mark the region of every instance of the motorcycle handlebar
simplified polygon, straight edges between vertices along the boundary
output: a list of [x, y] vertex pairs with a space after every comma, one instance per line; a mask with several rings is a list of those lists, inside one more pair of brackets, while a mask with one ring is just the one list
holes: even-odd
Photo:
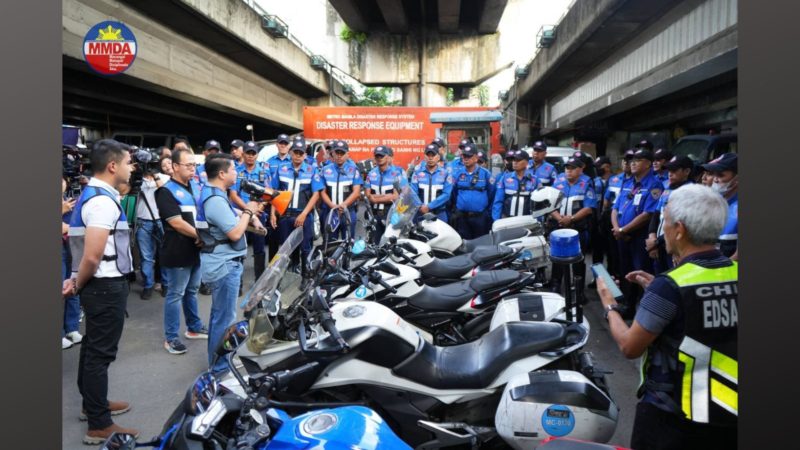
[[324, 330], [330, 334], [331, 336], [337, 343], [342, 350], [346, 351], [349, 349], [349, 345], [347, 343], [342, 337], [335, 325], [335, 321], [332, 317], [330, 313], [323, 313], [320, 322]]

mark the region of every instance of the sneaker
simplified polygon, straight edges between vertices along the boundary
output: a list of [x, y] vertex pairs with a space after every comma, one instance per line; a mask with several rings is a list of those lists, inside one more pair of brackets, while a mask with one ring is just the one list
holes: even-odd
[[183, 335], [188, 339], [208, 339], [208, 328], [204, 326], [198, 330], [193, 331], [187, 330]]
[[96, 445], [104, 443], [111, 435], [112, 433], [129, 434], [134, 436], [134, 438], [138, 438], [139, 434], [138, 430], [130, 428], [124, 428], [116, 424], [113, 424], [101, 430], [88, 430], [83, 439], [83, 443], [89, 445]]
[[77, 331], [72, 331], [74, 332], [67, 333], [66, 337], [74, 344], [79, 344], [82, 340], [83, 336]]
[[149, 288], [144, 288], [140, 296], [141, 300], [150, 300], [152, 296], [153, 290], [152, 286]]
[[205, 284], [201, 284], [200, 288], [199, 289], [199, 293], [203, 295], [211, 295], [212, 293], [211, 289]]
[[74, 344], [71, 340], [66, 337], [62, 337], [62, 350], [63, 350], [71, 348]]
[[[108, 405], [110, 413], [113, 416], [119, 415], [128, 412], [131, 408], [129, 403], [120, 401], [108, 401]], [[88, 419], [86, 412], [82, 410], [79, 415], [79, 421], [87, 421]]]
[[172, 354], [183, 354], [187, 352], [187, 348], [180, 340], [176, 338], [171, 341], [165, 341], [164, 346], [165, 350]]

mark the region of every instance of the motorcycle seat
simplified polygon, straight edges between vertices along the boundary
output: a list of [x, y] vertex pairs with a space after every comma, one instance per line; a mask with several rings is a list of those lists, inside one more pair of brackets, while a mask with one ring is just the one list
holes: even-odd
[[419, 292], [408, 299], [409, 304], [424, 310], [433, 311], [455, 311], [481, 292], [490, 289], [509, 285], [517, 280], [522, 276], [519, 272], [512, 270], [494, 270], [492, 271], [480, 272], [470, 279], [455, 282], [436, 287], [426, 286]]
[[527, 236], [529, 233], [529, 229], [522, 227], [514, 228], [500, 230], [496, 232], [492, 232], [477, 238], [469, 240], [464, 240], [457, 253], [468, 253], [474, 251], [478, 246], [493, 245], [497, 245], [510, 240], [517, 239]]
[[561, 347], [567, 343], [568, 334], [566, 325], [550, 322], [508, 322], [491, 331], [475, 341], [455, 346], [438, 347], [422, 339], [416, 352], [391, 370], [394, 374], [425, 386], [436, 389], [482, 389], [488, 387], [502, 371], [515, 361], [545, 351]]
[[514, 249], [504, 246], [484, 246], [478, 247], [474, 252], [443, 259], [435, 258], [433, 261], [419, 269], [422, 274], [427, 278], [443, 278], [455, 279], [460, 278], [477, 266], [494, 262], [502, 259], [514, 253]]

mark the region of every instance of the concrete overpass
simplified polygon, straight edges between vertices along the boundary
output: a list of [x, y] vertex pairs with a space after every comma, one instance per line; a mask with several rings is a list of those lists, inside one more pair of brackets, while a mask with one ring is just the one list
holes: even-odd
[[370, 86], [395, 86], [403, 88], [404, 105], [409, 106], [445, 106], [447, 88], [454, 88], [456, 97], [466, 97], [469, 88], [479, 85], [511, 65], [497, 60], [499, 52], [498, 25], [509, 0], [448, 0], [426, 1], [382, 0], [329, 0], [349, 28], [366, 34], [367, 38], [363, 43], [351, 40], [349, 72], [364, 84]]
[[[309, 105], [345, 104], [341, 86], [324, 71], [312, 69], [308, 54], [290, 40], [271, 37], [261, 26], [262, 17], [241, 0], [204, 1], [200, 0], [62, 0], [63, 46], [63, 122], [109, 131], [130, 130], [174, 133], [190, 135], [195, 143], [211, 137], [222, 140], [246, 137], [245, 124], [254, 124], [257, 139], [271, 138], [281, 131], [297, 131], [302, 129], [302, 108]], [[85, 34], [93, 25], [104, 20], [119, 20], [131, 28], [138, 40], [138, 52], [135, 62], [124, 74], [111, 77], [94, 74], [83, 60], [82, 45]]]
[[590, 140], [597, 143], [601, 153], [606, 145], [620, 150], [640, 135], [652, 135], [666, 146], [683, 132], [705, 132], [711, 128], [736, 128], [737, 12], [737, 0], [582, 0], [574, 3], [557, 28], [555, 41], [551, 47], [541, 49], [528, 66], [528, 74], [513, 85], [503, 106], [507, 113], [502, 129], [506, 139], [523, 145], [542, 136], [552, 141]]

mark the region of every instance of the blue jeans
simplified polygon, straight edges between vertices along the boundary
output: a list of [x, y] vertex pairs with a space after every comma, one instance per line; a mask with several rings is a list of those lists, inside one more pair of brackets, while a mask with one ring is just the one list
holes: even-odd
[[[220, 279], [206, 284], [212, 290], [212, 302], [209, 323], [208, 354], [209, 365], [211, 365], [216, 354], [216, 350], [220, 343], [226, 330], [236, 319], [236, 303], [244, 265], [240, 261], [229, 260], [225, 264], [229, 273]], [[229, 369], [224, 359], [220, 358], [213, 368], [213, 372], [220, 372]]]
[[[78, 296], [70, 296], [64, 298], [65, 302], [64, 309], [62, 336], [63, 338], [68, 333], [80, 330], [79, 329], [80, 305], [80, 300]], [[62, 271], [63, 281], [71, 277], [71, 255], [68, 243], [62, 243]]]
[[165, 299], [164, 314], [164, 328], [166, 341], [170, 341], [177, 338], [180, 325], [180, 310], [182, 305], [187, 327], [191, 331], [197, 331], [203, 328], [203, 324], [198, 314], [197, 293], [199, 289], [201, 278], [200, 264], [190, 267], [167, 267], [163, 268], [169, 282], [169, 288]]
[[[141, 256], [141, 270], [143, 278], [143, 288], [152, 288], [155, 281], [154, 272], [154, 268], [156, 252], [160, 244], [163, 234], [161, 222], [141, 219], [137, 219], [136, 239]], [[164, 271], [162, 268], [162, 281], [165, 280]]]

